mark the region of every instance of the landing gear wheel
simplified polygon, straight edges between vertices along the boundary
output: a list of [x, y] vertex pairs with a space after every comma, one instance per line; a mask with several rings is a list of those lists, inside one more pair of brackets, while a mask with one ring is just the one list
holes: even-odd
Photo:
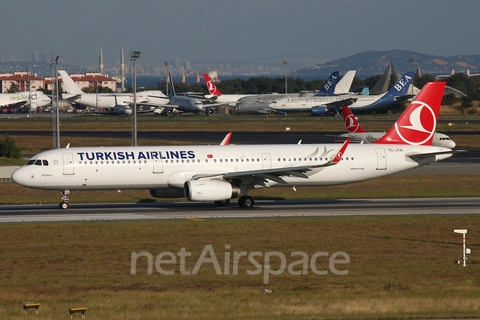
[[65, 210], [66, 210], [70, 207], [69, 206], [68, 202], [62, 202], [59, 204], [59, 208]]
[[224, 207], [229, 205], [230, 201], [230, 199], [225, 199], [227, 200], [215, 201], [214, 200], [215, 205], [220, 207]]
[[61, 190], [62, 198], [62, 202], [60, 202], [59, 207], [61, 209], [65, 210], [69, 208], [69, 204], [68, 204], [70, 192], [69, 190], [63, 190], [62, 192]]
[[165, 112], [168, 117], [169, 117], [173, 116], [174, 112], [173, 108], [167, 108]]
[[207, 108], [205, 112], [207, 116], [212, 116], [214, 113], [215, 112], [213, 108]]
[[247, 196], [242, 196], [238, 199], [238, 203], [241, 208], [249, 209], [253, 208], [254, 202], [254, 201], [253, 197]]

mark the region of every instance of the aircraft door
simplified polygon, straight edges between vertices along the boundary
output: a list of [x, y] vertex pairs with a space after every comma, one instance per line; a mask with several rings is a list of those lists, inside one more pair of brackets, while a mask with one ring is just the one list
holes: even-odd
[[63, 174], [66, 175], [72, 175], [76, 174], [74, 172], [73, 157], [72, 153], [66, 152], [64, 153], [62, 153], [63, 163]]
[[387, 160], [385, 150], [384, 148], [376, 148], [377, 160], [377, 170], [386, 170], [387, 168]]
[[272, 168], [271, 159], [271, 155], [266, 153], [262, 154], [262, 169], [270, 169]]
[[153, 173], [156, 174], [162, 174], [164, 172], [163, 169], [163, 163], [161, 159], [154, 159], [153, 162]]

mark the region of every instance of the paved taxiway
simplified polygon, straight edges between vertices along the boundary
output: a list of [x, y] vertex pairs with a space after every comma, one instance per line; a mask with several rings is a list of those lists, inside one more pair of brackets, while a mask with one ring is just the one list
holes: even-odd
[[242, 218], [312, 217], [341, 216], [376, 216], [399, 215], [413, 215], [480, 214], [480, 197], [474, 198], [441, 198], [409, 199], [340, 199], [332, 200], [276, 201], [257, 200], [255, 206], [252, 210], [240, 209], [234, 201], [227, 207], [218, 207], [210, 203], [172, 202], [116, 204], [72, 204], [67, 211], [60, 210], [57, 205], [34, 205], [4, 206], [0, 207], [0, 223], [17, 222], [89, 221], [145, 220], [166, 219], [211, 219]]

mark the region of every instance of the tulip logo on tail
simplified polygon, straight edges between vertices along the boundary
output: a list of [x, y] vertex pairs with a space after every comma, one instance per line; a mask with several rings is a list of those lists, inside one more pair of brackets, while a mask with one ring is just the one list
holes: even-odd
[[429, 105], [421, 101], [413, 101], [410, 107], [411, 109], [414, 104], [418, 105], [412, 109], [410, 115], [403, 117], [395, 124], [395, 130], [401, 140], [410, 145], [421, 145], [426, 143], [433, 137], [436, 125], [436, 116], [434, 111]]
[[353, 114], [349, 114], [345, 119], [345, 128], [348, 133], [355, 133], [357, 132], [359, 128], [359, 124], [356, 120]]
[[218, 89], [214, 83], [208, 75], [209, 74], [204, 74], [204, 78], [206, 82], [207, 87], [210, 94], [213, 95], [218, 96], [222, 94]]
[[210, 79], [207, 83], [207, 86], [210, 94], [214, 94], [215, 92], [216, 87], [215, 86]]

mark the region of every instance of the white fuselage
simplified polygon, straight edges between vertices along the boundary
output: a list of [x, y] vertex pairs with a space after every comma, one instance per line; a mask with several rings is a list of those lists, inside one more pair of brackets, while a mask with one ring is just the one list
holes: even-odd
[[[224, 174], [290, 167], [325, 164], [333, 158], [341, 145], [337, 144], [301, 144], [297, 145], [263, 145], [193, 146], [102, 147], [57, 149], [43, 152], [32, 158], [28, 164], [17, 169], [12, 175], [12, 179], [15, 183], [28, 187], [43, 189], [66, 190], [137, 189], [172, 188], [183, 188], [186, 181], [206, 177], [211, 180], [222, 179]], [[433, 155], [413, 160], [410, 156], [417, 153], [447, 152], [451, 149], [436, 147], [401, 145], [371, 145], [350, 144], [338, 164], [314, 169], [306, 172], [307, 178], [293, 176], [283, 176], [286, 185], [267, 178], [267, 184], [255, 185], [255, 175], [252, 176], [252, 182], [248, 189], [270, 186], [322, 186], [343, 184], [371, 179], [403, 171], [450, 157], [452, 154]]]
[[292, 112], [311, 111], [312, 107], [323, 105], [340, 101], [350, 98], [358, 99], [354, 103], [349, 106], [351, 110], [361, 109], [362, 108], [370, 105], [379, 99], [384, 95], [369, 95], [369, 96], [353, 94], [344, 94], [346, 95], [332, 96], [324, 96], [302, 97], [286, 98], [277, 100], [268, 105], [269, 108], [274, 110], [287, 112], [288, 111]]
[[236, 104], [238, 100], [242, 98], [247, 96], [251, 96], [252, 95], [244, 94], [222, 94], [217, 96], [213, 95], [207, 95], [204, 97], [211, 99], [212, 99], [217, 103], [222, 103], [230, 107], [235, 107]]
[[173, 95], [171, 96], [170, 97], [170, 104], [177, 106], [178, 106], [178, 110], [185, 112], [191, 112], [196, 113], [200, 112], [204, 110], [204, 106], [201, 100], [197, 98], [185, 96]]
[[6, 93], [0, 93], [0, 107], [3, 107], [11, 105], [21, 104], [25, 104], [29, 102], [33, 105], [37, 107], [45, 107], [51, 103], [51, 99], [42, 92], [40, 91], [36, 91], [32, 92], [28, 92]]
[[[71, 93], [64, 93], [62, 97], [73, 102], [81, 104], [91, 108], [109, 109], [119, 105], [132, 106], [134, 101], [134, 97], [133, 93], [108, 93], [104, 94], [86, 93], [79, 94]], [[164, 95], [161, 91], [152, 90], [148, 91], [136, 92], [136, 100], [137, 104], [162, 105], [167, 104], [169, 101], [168, 97]]]

